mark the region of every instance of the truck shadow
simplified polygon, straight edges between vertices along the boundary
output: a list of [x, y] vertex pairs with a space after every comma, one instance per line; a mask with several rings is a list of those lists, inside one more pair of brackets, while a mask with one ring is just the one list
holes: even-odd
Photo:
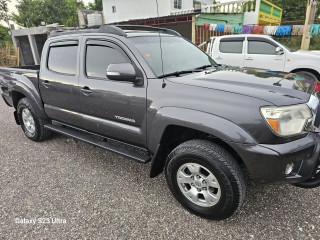
[[[64, 151], [64, 144], [72, 145], [73, 150], [82, 158], [77, 158], [76, 161], [80, 161], [89, 172], [95, 169], [103, 169], [102, 174], [107, 178], [114, 178], [116, 175], [119, 180], [118, 173], [124, 173], [119, 177], [128, 185], [127, 187], [136, 191], [144, 191], [146, 196], [152, 196], [150, 200], [146, 199], [146, 203], [152, 203], [155, 199], [159, 204], [157, 208], [169, 205], [173, 208], [178, 208], [180, 214], [186, 214], [184, 218], [194, 218], [194, 216], [183, 209], [183, 208], [174, 198], [168, 188], [165, 180], [164, 173], [153, 179], [149, 179], [150, 163], [143, 165], [130, 160], [113, 153], [107, 152], [102, 149], [80, 141], [64, 137], [59, 135], [56, 135], [45, 144], [52, 144]], [[295, 209], [308, 208], [308, 202], [312, 200], [315, 196], [315, 190], [309, 190], [301, 189], [291, 185], [271, 184], [259, 184], [255, 183], [246, 175], [247, 185], [247, 195], [243, 206], [235, 215], [226, 220], [217, 222], [209, 221], [196, 217], [201, 222], [205, 222], [208, 224], [235, 226], [240, 224], [245, 221], [254, 222], [259, 219], [263, 218], [270, 225], [277, 223], [272, 219], [285, 215], [287, 219], [300, 221], [303, 217], [307, 218], [312, 217], [306, 212], [306, 216], [302, 216], [296, 213]], [[150, 205], [150, 212], [153, 207]]]

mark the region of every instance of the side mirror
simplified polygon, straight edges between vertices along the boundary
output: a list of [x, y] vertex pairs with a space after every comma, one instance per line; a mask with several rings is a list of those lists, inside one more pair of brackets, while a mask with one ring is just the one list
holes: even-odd
[[129, 63], [121, 63], [119, 64], [110, 64], [108, 68], [107, 67], [107, 71], [106, 75], [108, 79], [113, 80], [122, 81], [135, 82], [137, 78], [137, 75], [135, 69], [133, 65]]
[[279, 47], [276, 48], [276, 53], [279, 55], [283, 55], [284, 53], [284, 52], [283, 48]]

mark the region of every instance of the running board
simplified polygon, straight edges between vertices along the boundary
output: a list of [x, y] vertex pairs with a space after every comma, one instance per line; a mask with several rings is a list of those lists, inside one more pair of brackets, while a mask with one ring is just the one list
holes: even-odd
[[124, 143], [109, 139], [100, 137], [96, 135], [78, 130], [68, 127], [64, 126], [60, 126], [52, 124], [45, 124], [44, 127], [52, 131], [86, 142], [104, 149], [118, 154], [132, 159], [144, 164], [150, 161], [151, 157], [148, 154], [146, 150], [135, 147]]

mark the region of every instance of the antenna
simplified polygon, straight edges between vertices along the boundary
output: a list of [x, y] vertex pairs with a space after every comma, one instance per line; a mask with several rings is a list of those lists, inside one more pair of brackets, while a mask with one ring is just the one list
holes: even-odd
[[[162, 47], [161, 34], [159, 17], [160, 19], [159, 11], [159, 7], [158, 0], [156, 0], [157, 7], [158, 23], [159, 36], [160, 44], [161, 59], [162, 69], [162, 73], [164, 76], [164, 70], [163, 55]], [[164, 77], [163, 79], [162, 88], [165, 88], [166, 84], [164, 80]]]

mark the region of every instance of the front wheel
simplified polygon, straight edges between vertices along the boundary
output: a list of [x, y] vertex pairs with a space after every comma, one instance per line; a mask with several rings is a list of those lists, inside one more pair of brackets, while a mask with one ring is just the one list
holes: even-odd
[[32, 140], [37, 142], [42, 141], [46, 139], [51, 136], [51, 131], [47, 130], [49, 129], [44, 128], [45, 123], [49, 122], [49, 121], [38, 116], [33, 107], [31, 103], [27, 98], [23, 98], [18, 102], [17, 109], [17, 113], [20, 125], [21, 125], [22, 129], [27, 137]]
[[318, 78], [314, 73], [307, 71], [298, 71], [300, 72], [295, 72], [298, 74], [303, 76], [308, 79], [316, 81], [320, 81], [320, 79], [318, 79]]
[[232, 155], [223, 148], [218, 145], [208, 141], [202, 140], [192, 140], [182, 144], [172, 151], [168, 157], [166, 167], [166, 177], [168, 185], [172, 193], [179, 202], [187, 209], [191, 212], [204, 218], [215, 220], [221, 220], [230, 217], [243, 203], [245, 196], [246, 188], [244, 178], [241, 170], [238, 164]]

